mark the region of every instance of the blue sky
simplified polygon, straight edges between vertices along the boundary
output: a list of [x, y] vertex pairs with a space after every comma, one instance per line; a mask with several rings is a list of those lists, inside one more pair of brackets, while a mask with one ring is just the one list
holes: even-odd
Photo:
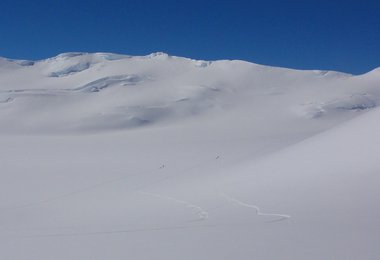
[[143, 55], [158, 51], [162, 51], [174, 55], [208, 60], [223, 59], [241, 59], [262, 64], [302, 69], [322, 69], [335, 70], [359, 74], [380, 66], [380, 1], [337, 1], [331, 0], [309, 1], [237, 0], [233, 1], [195, 0], [191, 1], [171, 0], [152, 1], [142, 0], [110, 0], [106, 1], [94, 0], [88, 1], [58, 0], [54, 1], [40, 0], [0, 0], [0, 56], [11, 58], [34, 59], [42, 59], [64, 52], [76, 51], [93, 52], [111, 52], [135, 55]]

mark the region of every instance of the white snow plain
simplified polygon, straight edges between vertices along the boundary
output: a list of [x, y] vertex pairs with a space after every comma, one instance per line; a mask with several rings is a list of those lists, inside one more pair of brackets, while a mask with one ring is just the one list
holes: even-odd
[[191, 260], [252, 259], [356, 259], [380, 260], [380, 120], [380, 69], [358, 76], [328, 71], [303, 71], [264, 66], [241, 61], [200, 61], [157, 53], [146, 56], [131, 56], [103, 53], [65, 53], [49, 59], [38, 61], [0, 60], [0, 259], [32, 260], [133, 259]]

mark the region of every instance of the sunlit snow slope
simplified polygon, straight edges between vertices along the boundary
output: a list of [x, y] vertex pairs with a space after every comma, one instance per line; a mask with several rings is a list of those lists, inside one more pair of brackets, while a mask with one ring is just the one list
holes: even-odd
[[130, 56], [105, 53], [65, 53], [49, 59], [38, 61], [22, 61], [0, 58], [0, 259], [164, 259], [218, 259], [380, 259], [380, 210], [377, 205], [380, 199], [380, 109], [380, 69], [358, 76], [328, 71], [302, 71], [263, 66], [241, 61], [199, 61], [157, 53], [146, 56]]

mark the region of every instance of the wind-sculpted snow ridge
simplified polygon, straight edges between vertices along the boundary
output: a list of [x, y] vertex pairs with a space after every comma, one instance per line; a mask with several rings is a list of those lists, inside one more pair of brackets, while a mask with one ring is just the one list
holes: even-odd
[[58, 71], [51, 72], [49, 75], [51, 77], [61, 77], [65, 76], [79, 72], [83, 71], [89, 68], [90, 68], [90, 64], [86, 62], [87, 63], [79, 63], [62, 69]]
[[135, 85], [144, 80], [136, 75], [115, 75], [113, 76], [105, 77], [86, 84], [82, 86], [75, 88], [53, 89], [16, 89], [0, 90], [0, 93], [19, 94], [39, 95], [44, 94], [48, 95], [57, 94], [62, 94], [66, 93], [67, 94], [71, 92], [98, 92], [103, 89], [107, 88], [111, 86], [118, 85], [122, 86]]
[[16, 60], [8, 59], [0, 57], [0, 71], [6, 69], [4, 70], [11, 69], [18, 69], [24, 67], [32, 66], [36, 63], [34, 61], [24, 60]]
[[131, 85], [135, 85], [144, 80], [143, 79], [137, 75], [114, 75], [116, 76], [111, 76], [102, 78], [86, 84], [83, 86], [73, 89], [65, 89], [69, 91], [91, 92], [98, 92], [103, 89], [107, 88], [111, 86], [118, 85], [126, 86]]
[[71, 52], [73, 53], [65, 53], [58, 55], [55, 57], [40, 61], [38, 62], [44, 64], [46, 72], [49, 77], [63, 77], [75, 74], [86, 70], [92, 67], [102, 63], [115, 61], [127, 58], [131, 56], [108, 53], [93, 53], [95, 54]]
[[303, 109], [303, 115], [308, 118], [317, 118], [334, 113], [340, 112], [342, 113], [350, 111], [357, 112], [365, 110], [369, 110], [375, 108], [378, 104], [379, 97], [374, 97], [366, 93], [355, 93], [357, 94], [352, 94], [348, 96], [344, 96], [340, 98], [336, 98], [325, 102], [315, 103], [314, 102], [307, 104], [303, 104], [304, 108]]

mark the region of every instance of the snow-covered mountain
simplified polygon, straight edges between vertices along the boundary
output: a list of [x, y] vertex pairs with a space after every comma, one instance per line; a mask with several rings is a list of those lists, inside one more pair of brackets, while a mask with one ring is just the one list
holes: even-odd
[[243, 121], [257, 119], [265, 119], [265, 125], [272, 124], [277, 125], [280, 117], [284, 121], [294, 120], [310, 124], [310, 119], [317, 118], [321, 121], [340, 121], [358, 114], [357, 110], [365, 110], [375, 107], [380, 97], [377, 83], [378, 73], [374, 72], [358, 77], [336, 72], [310, 71], [300, 71], [262, 66], [242, 61], [217, 61], [213, 62], [199, 61], [170, 56], [163, 53], [157, 53], [146, 56], [136, 57], [102, 53], [89, 54], [83, 53], [65, 53], [49, 59], [35, 62], [6, 60], [0, 60], [0, 117], [3, 123], [0, 128], [1, 132], [56, 132], [109, 130], [171, 124], [208, 114], [219, 118], [232, 111], [242, 110], [233, 117], [243, 117]]
[[329, 71], [303, 71], [264, 66], [237, 60], [200, 61], [157, 53], [146, 56], [132, 56], [104, 53], [65, 53], [49, 59], [37, 61], [23, 61], [0, 58], [0, 233], [0, 259], [272, 259], [378, 259], [380, 254], [377, 242], [380, 238], [380, 210], [375, 206], [380, 197], [380, 124], [377, 120], [380, 116], [380, 69], [358, 76]]

